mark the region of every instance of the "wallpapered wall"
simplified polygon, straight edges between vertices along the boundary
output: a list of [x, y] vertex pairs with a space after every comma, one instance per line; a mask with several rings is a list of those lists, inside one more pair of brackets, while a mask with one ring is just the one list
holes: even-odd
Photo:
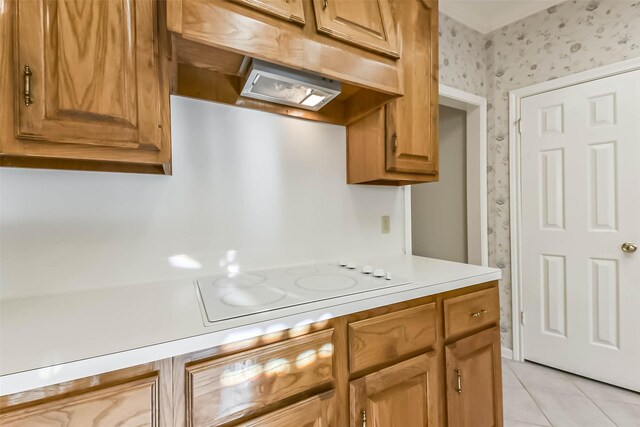
[[508, 25], [485, 36], [441, 14], [440, 19], [440, 82], [488, 98], [488, 177], [489, 263], [502, 269], [501, 294], [502, 311], [501, 324], [503, 345], [512, 349], [511, 318], [511, 290], [509, 186], [508, 93], [512, 90], [631, 58], [640, 56], [640, 1], [610, 0], [571, 1], [563, 3]]

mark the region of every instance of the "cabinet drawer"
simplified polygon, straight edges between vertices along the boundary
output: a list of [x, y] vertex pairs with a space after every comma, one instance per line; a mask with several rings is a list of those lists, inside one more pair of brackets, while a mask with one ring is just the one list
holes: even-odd
[[55, 400], [0, 414], [0, 424], [4, 427], [67, 426], [93, 426], [98, 427], [125, 426], [158, 426], [157, 410], [158, 406], [158, 377], [154, 376], [94, 391], [85, 392], [74, 396]]
[[444, 304], [445, 328], [445, 338], [447, 338], [475, 330], [498, 322], [500, 317], [498, 288], [496, 287], [490, 289], [474, 292], [456, 297], [445, 299]]
[[324, 393], [274, 411], [263, 416], [238, 425], [237, 427], [306, 427], [331, 426], [335, 424], [334, 417], [335, 404], [334, 391]]
[[333, 329], [330, 329], [213, 360], [195, 364], [186, 367], [188, 418], [191, 426], [197, 427], [223, 424], [250, 414], [268, 405], [326, 383], [333, 379], [333, 346], [332, 341]]
[[350, 371], [354, 372], [397, 359], [404, 355], [434, 346], [436, 339], [436, 302], [427, 304], [359, 321], [349, 324], [348, 332], [349, 340], [349, 359]]

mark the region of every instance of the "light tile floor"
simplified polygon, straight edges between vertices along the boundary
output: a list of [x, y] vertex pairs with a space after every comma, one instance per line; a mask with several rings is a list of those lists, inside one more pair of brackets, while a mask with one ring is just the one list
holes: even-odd
[[503, 358], [503, 390], [505, 427], [533, 427], [542, 426], [565, 427], [640, 427], [640, 394], [529, 362], [520, 363]]

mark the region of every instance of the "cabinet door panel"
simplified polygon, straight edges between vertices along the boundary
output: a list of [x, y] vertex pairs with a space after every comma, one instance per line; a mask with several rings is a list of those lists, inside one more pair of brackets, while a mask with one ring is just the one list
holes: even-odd
[[345, 41], [395, 58], [399, 58], [398, 44], [394, 20], [387, 0], [314, 0], [315, 13], [319, 31]]
[[233, 0], [235, 1], [258, 10], [283, 19], [301, 24], [305, 23], [304, 11], [303, 9], [302, 0]]
[[437, 368], [436, 353], [429, 353], [408, 360], [350, 382], [351, 427], [357, 427], [365, 425], [362, 420], [366, 417], [366, 425], [375, 426], [393, 426], [414, 427], [437, 426], [438, 418], [438, 396], [436, 372]]
[[[403, 56], [405, 96], [396, 99], [386, 106], [386, 137], [387, 141], [386, 160], [387, 171], [428, 174], [435, 174], [437, 170], [437, 130], [438, 104], [437, 63], [438, 59], [437, 48], [437, 40], [433, 42], [432, 37], [437, 37], [437, 29], [435, 21], [437, 17], [437, 7], [432, 3], [426, 3], [420, 0], [408, 0], [410, 1], [392, 2], [393, 13], [404, 23], [401, 35], [403, 50], [409, 54]], [[431, 30], [433, 24], [435, 31]]]
[[334, 407], [335, 403], [334, 392], [331, 391], [285, 407], [253, 420], [238, 425], [238, 427], [327, 427], [335, 425], [334, 416]]
[[502, 390], [499, 328], [495, 327], [446, 346], [446, 354], [447, 402], [449, 427], [487, 427], [502, 426]]
[[5, 427], [77, 427], [84, 426], [107, 427], [116, 426], [129, 427], [148, 426], [153, 427], [158, 426], [158, 377], [153, 377], [99, 390], [83, 393], [66, 398], [0, 414], [0, 424]]
[[28, 65], [31, 71], [30, 84], [32, 103], [26, 106], [23, 90], [16, 90], [17, 137], [59, 143], [154, 150], [161, 149], [160, 99], [157, 70], [158, 66], [154, 41], [155, 28], [154, 17], [155, 3], [151, 0], [121, 0], [101, 1], [71, 0], [29, 0], [17, 2], [16, 51], [16, 80], [21, 87], [24, 83], [24, 67]]

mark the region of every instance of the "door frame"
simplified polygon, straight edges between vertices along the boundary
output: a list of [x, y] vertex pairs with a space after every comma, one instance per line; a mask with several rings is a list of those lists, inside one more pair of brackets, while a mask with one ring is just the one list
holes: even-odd
[[[467, 228], [468, 262], [476, 265], [488, 266], [487, 174], [487, 99], [483, 97], [448, 86], [439, 84], [439, 104], [466, 112], [466, 149], [467, 169], [466, 173], [467, 203]], [[412, 254], [411, 213], [411, 186], [404, 186], [405, 233], [405, 254]]]
[[640, 70], [640, 57], [616, 63], [518, 89], [509, 92], [509, 171], [510, 223], [511, 274], [513, 359], [517, 361], [524, 361], [523, 310], [524, 303], [522, 295], [521, 257], [522, 245], [521, 222], [522, 218], [521, 181], [521, 136], [519, 130], [519, 121], [521, 117], [520, 105], [523, 98], [620, 74], [633, 71]]

